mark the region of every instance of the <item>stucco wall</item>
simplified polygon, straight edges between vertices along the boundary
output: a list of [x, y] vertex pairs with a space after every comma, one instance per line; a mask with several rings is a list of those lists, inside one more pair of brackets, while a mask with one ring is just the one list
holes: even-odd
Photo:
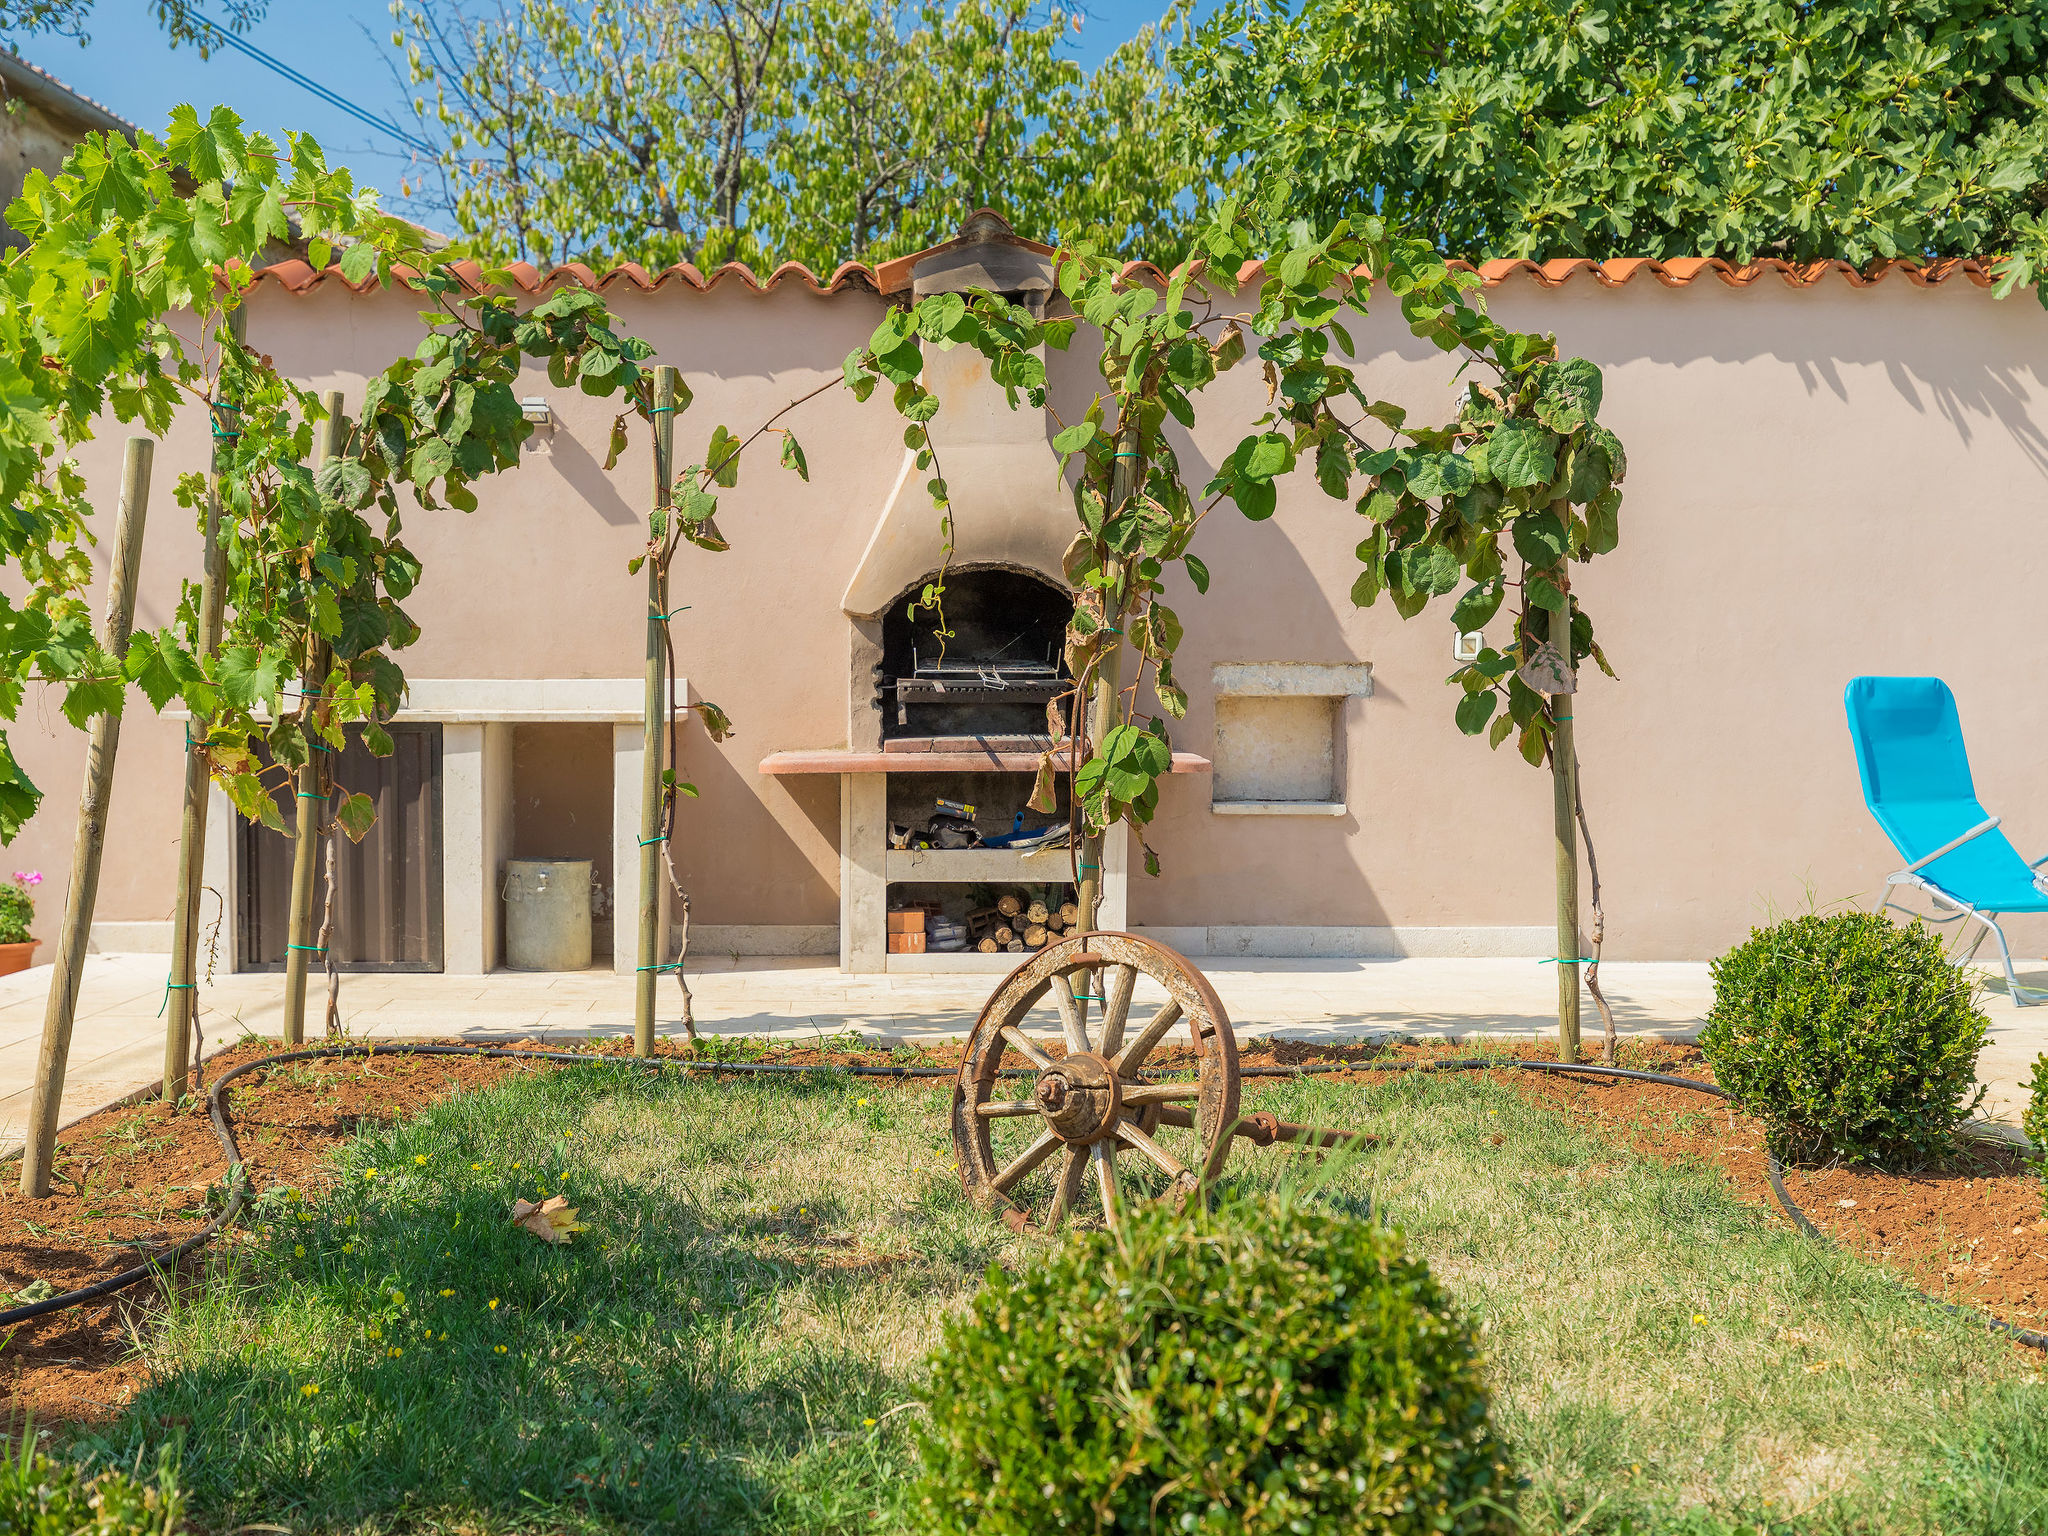
[[[1870, 895], [1894, 861], [1861, 807], [1839, 696], [1856, 672], [1938, 672], [1957, 689], [1983, 795], [2026, 852], [2048, 851], [2040, 581], [2048, 566], [2048, 523], [2035, 514], [2048, 461], [2040, 363], [2048, 353], [2048, 317], [2026, 297], [2000, 303], [1961, 279], [1923, 290], [1898, 277], [1861, 292], [1832, 276], [1810, 288], [1575, 284], [1551, 292], [1515, 277], [1489, 297], [1510, 324], [1551, 330], [1607, 371], [1606, 417], [1630, 448], [1622, 550], [1587, 571], [1579, 586], [1622, 681], [1591, 677], [1577, 709], [1586, 795], [1608, 891], [1610, 956], [1708, 957], [1771, 908]], [[1176, 745], [1203, 754], [1213, 747], [1212, 665], [1248, 661], [1370, 661], [1373, 694], [1341, 705], [1345, 817], [1217, 817], [1201, 776], [1170, 780], [1150, 839], [1167, 866], [1160, 880], [1133, 877], [1132, 921], [1144, 925], [1542, 926], [1551, 914], [1548, 779], [1452, 727], [1448, 613], [1412, 620], [1349, 604], [1360, 520], [1302, 476], [1266, 525], [1217, 514], [1199, 536], [1213, 590], [1173, 597], [1189, 627], [1179, 671], [1192, 696]], [[678, 660], [696, 692], [727, 707], [739, 734], [718, 748], [693, 732], [683, 768], [703, 794], [685, 808], [679, 853], [700, 923], [823, 925], [837, 921], [839, 791], [835, 779], [762, 778], [754, 766], [771, 751], [845, 744], [849, 626], [838, 602], [900, 466], [900, 428], [888, 404], [831, 391], [793, 417], [812, 466], [807, 487], [762, 456], [720, 513], [731, 553], [683, 552], [676, 570]], [[628, 575], [647, 498], [645, 451], [601, 470], [610, 410], [534, 375], [520, 392], [548, 396], [561, 422], [548, 447], [482, 490], [480, 512], [416, 514], [407, 529], [429, 573], [407, 608], [424, 627], [407, 671], [437, 677], [620, 677], [638, 672], [644, 617], [641, 581]], [[697, 400], [677, 428], [685, 463], [718, 422], [742, 430], [828, 376], [873, 327], [881, 301], [859, 291], [821, 298], [790, 282], [761, 295], [728, 281], [712, 291], [614, 295], [619, 322], [684, 369]], [[135, 709], [125, 728], [99, 918], [143, 923], [168, 916], [175, 859], [179, 727]], [[356, 299], [332, 282], [301, 298], [261, 288], [251, 337], [306, 383], [348, 391], [416, 336], [415, 305], [399, 295]], [[50, 796], [6, 866], [49, 870], [39, 929], [54, 932], [83, 748], [48, 703], [31, 698], [13, 735], [15, 750]], [[160, 451], [138, 624], [163, 623], [197, 557], [197, 535], [168, 494], [174, 473], [203, 463], [205, 425], [182, 418]], [[1357, 335], [1369, 389], [1424, 411], [1449, 409], [1449, 367], [1407, 335], [1392, 307]], [[1263, 406], [1264, 385], [1247, 369], [1206, 392], [1202, 428], [1177, 446], [1196, 485]], [[1053, 362], [1055, 401], [1064, 413], [1085, 401], [1094, 373], [1080, 344]], [[82, 456], [109, 523], [121, 449], [117, 427]], [[2048, 926], [2013, 926], [2023, 952], [2048, 952]]]

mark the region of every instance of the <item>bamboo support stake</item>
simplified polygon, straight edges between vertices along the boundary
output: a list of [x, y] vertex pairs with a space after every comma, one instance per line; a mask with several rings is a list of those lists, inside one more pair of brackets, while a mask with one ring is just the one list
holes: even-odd
[[[196, 978], [199, 931], [198, 915], [204, 880], [204, 853], [210, 773], [202, 742], [207, 723], [194, 719], [188, 729], [179, 853], [179, 877], [169, 978], [162, 1097], [174, 1106], [186, 1091], [197, 1002]], [[203, 558], [198, 641], [202, 660], [218, 652], [223, 630], [225, 591], [225, 550], [221, 537], [222, 502], [221, 481], [237, 430], [225, 424], [237, 416], [232, 405], [222, 401], [211, 408], [213, 438], [203, 539]], [[234, 345], [242, 345], [246, 332], [246, 308], [236, 308], [228, 322]], [[201, 739], [190, 739], [191, 726], [199, 727]]]
[[[306, 761], [297, 772], [292, 878], [289, 910], [282, 1039], [289, 1046], [303, 1043], [309, 955], [315, 951], [310, 941], [313, 924], [313, 901], [319, 855], [321, 812], [328, 804], [323, 784], [331, 782], [320, 766], [319, 753], [309, 744], [315, 735], [310, 731]], [[339, 454], [345, 440], [344, 393], [333, 389], [322, 396], [326, 415], [316, 438], [314, 469]], [[324, 690], [330, 652], [325, 643], [316, 641], [302, 688], [317, 699], [312, 709], [317, 723], [324, 723], [328, 707]]]
[[[654, 1051], [656, 986], [666, 950], [661, 925], [663, 762], [666, 737], [666, 651], [662, 561], [652, 552], [646, 563], [648, 612], [646, 627], [642, 799], [639, 847], [639, 898], [634, 1040], [636, 1055], [647, 1056]], [[674, 367], [660, 366], [653, 369], [653, 508], [656, 515], [669, 507], [673, 430], [678, 374]], [[653, 544], [663, 546], [669, 535], [665, 522]]]
[[[1118, 631], [1123, 627], [1123, 610], [1120, 603], [1104, 609], [1108, 641], [1096, 665], [1087, 705], [1087, 748], [1095, 752], [1118, 721], [1123, 641]], [[1134, 413], [1125, 413], [1120, 421], [1112, 463], [1109, 505], [1119, 509], [1143, 484], [1139, 426]], [[1105, 834], [1089, 832], [1081, 840], [1076, 899], [1080, 931], [1096, 929], [1102, 893]], [[1081, 743], [1074, 743], [1072, 752], [1079, 753]]]
[[[121, 725], [118, 711], [95, 716], [91, 728], [86, 776], [79, 807], [70, 878], [45, 1018], [19, 1183], [22, 1195], [40, 1199], [48, 1194], [69, 1049], [89, 931], [95, 906]], [[116, 659], [126, 653], [132, 623], [153, 456], [153, 441], [131, 436], [126, 445], [117, 534], [110, 574], [104, 645]]]
[[[1579, 867], [1576, 825], [1576, 755], [1574, 741], [1575, 693], [1557, 693], [1549, 696], [1552, 730], [1550, 758], [1553, 781], [1554, 841], [1555, 845], [1558, 993], [1559, 1061], [1576, 1064], [1580, 1058], [1581, 1033], [1579, 964], [1582, 944], [1579, 919]], [[1552, 644], [1568, 666], [1570, 657], [1569, 619], [1550, 614], [1552, 635], [1562, 626], [1565, 634]]]

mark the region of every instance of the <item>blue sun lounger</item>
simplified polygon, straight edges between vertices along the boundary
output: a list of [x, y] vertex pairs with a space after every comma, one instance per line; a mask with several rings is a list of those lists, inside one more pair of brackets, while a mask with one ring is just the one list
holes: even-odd
[[1849, 683], [1844, 700], [1866, 804], [1907, 865], [1887, 878], [1887, 898], [1881, 907], [1912, 913], [1892, 898], [1900, 886], [1925, 891], [1937, 910], [1952, 914], [1927, 919], [1939, 924], [1974, 919], [1996, 938], [2013, 1000], [2023, 1006], [2048, 1001], [2048, 992], [2021, 989], [1998, 917], [2014, 913], [2048, 913], [2048, 854], [2029, 864], [1998, 829], [2001, 817], [1987, 813], [1975, 792], [1953, 693], [1939, 678], [1859, 677]]

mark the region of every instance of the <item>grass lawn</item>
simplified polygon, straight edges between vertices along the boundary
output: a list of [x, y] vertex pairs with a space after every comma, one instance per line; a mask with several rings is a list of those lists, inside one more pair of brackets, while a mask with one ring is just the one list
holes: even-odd
[[[305, 1531], [911, 1531], [922, 1356], [991, 1262], [1025, 1263], [1036, 1246], [966, 1208], [952, 1172], [942, 1090], [818, 1078], [716, 1085], [597, 1067], [526, 1075], [359, 1140], [338, 1159], [334, 1189], [309, 1202], [272, 1195], [255, 1239], [219, 1256], [149, 1345], [153, 1381], [119, 1422], [80, 1434], [73, 1448], [127, 1464], [178, 1438], [198, 1514], [212, 1530], [259, 1522]], [[1523, 1515], [1532, 1533], [2023, 1532], [2048, 1528], [2048, 1397], [2040, 1360], [1912, 1299], [1867, 1263], [1808, 1243], [1733, 1198], [1710, 1169], [1667, 1165], [1615, 1147], [1488, 1074], [1247, 1085], [1246, 1110], [1379, 1131], [1381, 1144], [1323, 1172], [1327, 1196], [1401, 1225], [1484, 1331], [1500, 1423], [1528, 1483]], [[511, 1199], [562, 1191], [589, 1226], [569, 1248], [547, 1247], [505, 1220]], [[1230, 1174], [1245, 1184], [1318, 1175], [1302, 1155], [1239, 1147]]]

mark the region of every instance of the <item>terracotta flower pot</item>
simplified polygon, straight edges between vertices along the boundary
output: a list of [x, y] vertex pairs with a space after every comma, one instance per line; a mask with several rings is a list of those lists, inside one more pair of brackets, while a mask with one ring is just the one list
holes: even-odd
[[40, 941], [31, 940], [18, 943], [0, 944], [0, 976], [12, 974], [29, 968], [33, 962], [33, 954]]

